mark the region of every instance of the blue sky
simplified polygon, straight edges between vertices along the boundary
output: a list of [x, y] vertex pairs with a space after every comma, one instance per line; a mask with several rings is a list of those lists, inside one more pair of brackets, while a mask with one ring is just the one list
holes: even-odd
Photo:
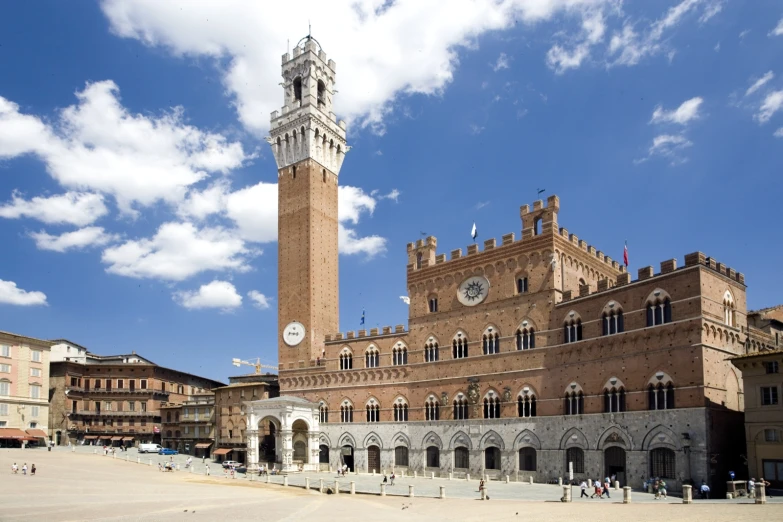
[[539, 188], [561, 197], [560, 224], [617, 260], [627, 239], [632, 270], [699, 250], [746, 274], [751, 309], [780, 304], [783, 287], [778, 271], [783, 125], [783, 6], [778, 1], [698, 0], [635, 2], [612, 0], [407, 1], [301, 2], [295, 13], [284, 3], [107, 0], [102, 2], [12, 2], [0, 7], [0, 243], [0, 329], [42, 338], [67, 338], [103, 355], [134, 350], [160, 364], [222, 380], [238, 371], [229, 365], [233, 356], [276, 362], [276, 166], [265, 140], [270, 112], [281, 106], [280, 56], [306, 34], [308, 19], [325, 51], [337, 62], [336, 111], [349, 122], [349, 152], [340, 174], [340, 329], [357, 329], [364, 308], [367, 327], [406, 324], [405, 246], [425, 232], [438, 237], [440, 253], [467, 246], [474, 219], [481, 240], [520, 231], [519, 206], [533, 201]]

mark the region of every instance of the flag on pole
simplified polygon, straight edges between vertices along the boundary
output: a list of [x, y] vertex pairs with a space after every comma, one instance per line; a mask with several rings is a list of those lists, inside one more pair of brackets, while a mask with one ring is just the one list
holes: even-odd
[[360, 325], [364, 325], [365, 323], [365, 312], [363, 309], [361, 318], [360, 323]]
[[627, 244], [627, 240], [625, 243], [623, 257], [624, 265], [627, 267], [629, 264], [628, 251]]
[[472, 240], [473, 238], [474, 242], [477, 236], [477, 228], [475, 222], [473, 222], [473, 224], [471, 234]]

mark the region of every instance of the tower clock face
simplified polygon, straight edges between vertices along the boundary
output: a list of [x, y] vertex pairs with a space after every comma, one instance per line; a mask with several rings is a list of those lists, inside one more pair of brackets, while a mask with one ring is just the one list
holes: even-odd
[[462, 282], [457, 291], [457, 296], [460, 303], [466, 306], [474, 306], [484, 301], [488, 295], [489, 287], [489, 282], [484, 276], [472, 276]]
[[301, 343], [304, 339], [305, 333], [305, 328], [301, 323], [297, 322], [290, 322], [285, 328], [283, 334], [283, 339], [285, 343], [289, 346], [296, 346]]

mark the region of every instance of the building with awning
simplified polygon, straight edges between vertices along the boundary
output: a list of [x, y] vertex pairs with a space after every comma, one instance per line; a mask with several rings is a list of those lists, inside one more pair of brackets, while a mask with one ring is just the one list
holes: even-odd
[[47, 433], [41, 429], [32, 428], [25, 430], [26, 434], [30, 437], [34, 439], [43, 439], [44, 443], [48, 438]]

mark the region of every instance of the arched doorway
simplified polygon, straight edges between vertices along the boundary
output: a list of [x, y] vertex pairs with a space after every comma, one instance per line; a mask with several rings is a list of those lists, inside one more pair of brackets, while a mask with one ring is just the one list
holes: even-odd
[[319, 447], [319, 464], [324, 464], [328, 465], [330, 461], [329, 458], [329, 447], [322, 443]]
[[367, 452], [368, 472], [372, 472], [374, 470], [379, 473], [381, 472], [381, 452], [379, 447], [375, 445], [367, 447]]
[[608, 447], [604, 452], [605, 470], [605, 475], [611, 478], [614, 474], [616, 476], [616, 480], [620, 482], [621, 487], [626, 484], [626, 453], [624, 449], [616, 446]]
[[347, 466], [349, 471], [354, 472], [354, 450], [353, 446], [349, 445], [344, 445], [341, 449], [341, 453], [342, 463]]
[[259, 435], [258, 439], [259, 445], [258, 449], [259, 461], [273, 463], [279, 461], [276, 457], [276, 439], [278, 431], [275, 421], [271, 417], [266, 417], [259, 422], [258, 427]]
[[308, 434], [309, 428], [306, 422], [300, 419], [295, 421], [292, 425], [293, 462], [298, 465], [308, 463], [309, 445]]

